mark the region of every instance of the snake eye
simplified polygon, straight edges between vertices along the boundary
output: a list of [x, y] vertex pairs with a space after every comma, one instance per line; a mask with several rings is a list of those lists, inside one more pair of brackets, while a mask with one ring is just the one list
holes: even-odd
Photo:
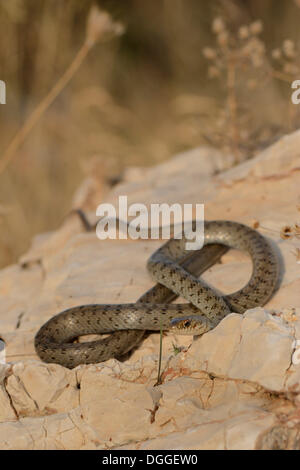
[[184, 327], [187, 328], [191, 326], [191, 321], [190, 320], [186, 320], [184, 323]]

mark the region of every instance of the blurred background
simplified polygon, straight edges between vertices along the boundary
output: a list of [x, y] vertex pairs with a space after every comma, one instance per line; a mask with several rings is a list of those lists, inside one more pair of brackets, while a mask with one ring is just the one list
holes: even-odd
[[[236, 163], [246, 160], [284, 134], [297, 128], [299, 123], [299, 108], [291, 103], [291, 82], [300, 78], [299, 62], [300, 0], [159, 0], [38, 0], [0, 0], [0, 79], [7, 83], [7, 104], [0, 107], [0, 267], [11, 264], [27, 249], [34, 234], [57, 228], [70, 209], [74, 193], [81, 181], [89, 174], [99, 175], [99, 180], [111, 184], [120, 179], [127, 166], [148, 166], [166, 160], [176, 153], [209, 144], [232, 153]], [[117, 21], [117, 26], [104, 40], [99, 32], [101, 19], [95, 7], [108, 12], [112, 23]], [[28, 120], [33, 125], [22, 140], [22, 127]], [[43, 112], [29, 119], [41, 103], [45, 104]], [[12, 152], [7, 149], [19, 140]], [[53, 88], [57, 96], [51, 98]]]

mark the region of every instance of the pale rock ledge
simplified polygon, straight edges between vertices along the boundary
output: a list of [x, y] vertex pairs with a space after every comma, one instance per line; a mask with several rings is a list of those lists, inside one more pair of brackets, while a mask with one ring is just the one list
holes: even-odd
[[[159, 336], [152, 333], [125, 362], [110, 360], [105, 363], [68, 370], [58, 365], [41, 363], [35, 353], [33, 343], [35, 333], [46, 320], [63, 309], [83, 303], [108, 303], [133, 302], [153, 284], [146, 270], [146, 260], [161, 242], [155, 241], [98, 241], [94, 232], [86, 232], [77, 216], [71, 214], [59, 230], [36, 237], [29, 252], [22, 257], [19, 263], [0, 271], [0, 336], [6, 343], [6, 364], [0, 366], [0, 449], [216, 449], [299, 448], [300, 366], [300, 292], [299, 238], [281, 239], [280, 234], [282, 227], [299, 222], [300, 153], [300, 131], [284, 137], [250, 161], [230, 169], [231, 158], [206, 147], [183, 154], [155, 168], [128, 171], [125, 181], [106, 194], [105, 200], [116, 204], [119, 195], [128, 195], [128, 201], [149, 204], [156, 202], [205, 203], [206, 219], [229, 219], [255, 226], [274, 244], [281, 259], [281, 287], [265, 308], [251, 309], [243, 315], [233, 313], [227, 317], [212, 331], [200, 338], [165, 336], [163, 343], [163, 384], [156, 387]], [[226, 294], [237, 289], [247, 282], [250, 272], [250, 261], [245, 255], [232, 251], [222, 257], [222, 263], [215, 266], [204, 275], [205, 280]], [[95, 221], [94, 212], [89, 212], [90, 221]], [[84, 182], [84, 194], [89, 193]]]

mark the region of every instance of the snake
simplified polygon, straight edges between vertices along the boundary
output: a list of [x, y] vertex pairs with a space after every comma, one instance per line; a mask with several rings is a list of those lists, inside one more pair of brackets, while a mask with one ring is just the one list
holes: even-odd
[[[113, 358], [120, 358], [133, 349], [140, 343], [146, 331], [168, 331], [174, 334], [202, 335], [212, 330], [230, 313], [243, 313], [249, 309], [264, 305], [275, 292], [279, 275], [279, 264], [274, 248], [268, 240], [256, 230], [237, 222], [222, 220], [204, 221], [204, 245], [200, 250], [186, 250], [187, 235], [171, 238], [156, 250], [150, 257], [147, 263], [147, 269], [156, 283], [134, 303], [120, 304], [88, 304], [71, 307], [52, 317], [40, 328], [35, 337], [35, 349], [40, 358], [47, 363], [56, 363], [71, 369], [81, 364], [94, 364]], [[243, 251], [250, 255], [252, 263], [252, 273], [247, 285], [232, 294], [223, 295], [214, 289], [200, 277], [202, 273], [221, 259], [222, 255], [232, 248]], [[101, 339], [79, 342], [79, 336], [94, 335], [109, 335]], [[184, 299], [185, 303], [171, 303], [179, 296]]]

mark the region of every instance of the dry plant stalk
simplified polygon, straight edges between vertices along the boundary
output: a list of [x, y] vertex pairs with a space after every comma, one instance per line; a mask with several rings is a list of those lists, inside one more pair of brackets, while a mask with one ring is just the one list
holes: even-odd
[[99, 41], [103, 42], [111, 39], [124, 33], [124, 28], [123, 24], [114, 21], [109, 13], [100, 9], [94, 5], [88, 14], [86, 36], [85, 41], [68, 68], [46, 96], [28, 118], [19, 130], [5, 151], [0, 162], [0, 175], [4, 172], [8, 165], [31, 131], [40, 119], [62, 91], [66, 87], [83, 62], [91, 48]]
[[[212, 79], [218, 79], [225, 84], [225, 105], [220, 114], [220, 119], [217, 123], [217, 132], [219, 127], [220, 142], [213, 142], [219, 146], [227, 146], [234, 156], [236, 163], [241, 161], [243, 150], [254, 148], [253, 141], [257, 141], [260, 134], [263, 134], [266, 129], [255, 128], [255, 124], [251, 124], [251, 119], [256, 120], [256, 108], [250, 108], [245, 101], [245, 88], [249, 94], [270, 84], [275, 79], [291, 84], [294, 80], [300, 76], [300, 68], [299, 64], [300, 52], [292, 39], [285, 39], [279, 47], [271, 51], [271, 56], [268, 58], [266, 45], [259, 36], [263, 30], [263, 24], [260, 19], [248, 24], [241, 25], [236, 31], [232, 31], [220, 16], [213, 20], [212, 31], [215, 37], [215, 46], [203, 48], [203, 55], [210, 63], [208, 69], [208, 76]], [[281, 129], [281, 133], [291, 131], [297, 127], [298, 111], [288, 95], [286, 99], [288, 118], [285, 129]], [[219, 133], [215, 132], [214, 141]]]
[[[294, 41], [290, 39], [285, 39], [281, 45], [281, 46], [273, 50], [272, 53], [273, 65], [270, 71], [271, 76], [284, 82], [291, 84], [295, 79], [299, 78], [300, 74], [300, 68], [299, 64], [300, 52], [296, 45]], [[296, 106], [289, 99], [288, 112], [288, 126], [291, 131], [297, 127], [297, 115]]]
[[[229, 136], [227, 144], [234, 156], [236, 164], [241, 161], [242, 133], [240, 128], [239, 119], [238, 92], [241, 72], [251, 68], [260, 69], [264, 62], [265, 47], [263, 43], [258, 37], [263, 28], [261, 20], [255, 21], [249, 25], [242, 25], [239, 29], [236, 34], [231, 32], [222, 17], [217, 17], [213, 20], [212, 27], [212, 32], [214, 33], [216, 43], [215, 47], [205, 47], [203, 50], [204, 57], [210, 61], [210, 65], [208, 69], [209, 78], [215, 78], [224, 79], [226, 86], [226, 98], [225, 113], [223, 117], [223, 134], [225, 139]], [[253, 81], [249, 82], [249, 86], [253, 86]]]

